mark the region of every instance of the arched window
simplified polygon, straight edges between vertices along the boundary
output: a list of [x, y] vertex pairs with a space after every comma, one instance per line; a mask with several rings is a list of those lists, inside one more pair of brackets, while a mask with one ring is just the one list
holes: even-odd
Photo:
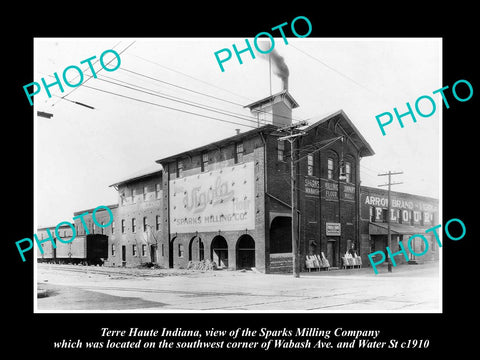
[[338, 178], [338, 160], [339, 158], [336, 152], [335, 152], [331, 150], [327, 152], [327, 167], [326, 171], [327, 179], [332, 180], [337, 180]]
[[327, 178], [329, 179], [333, 179], [334, 173], [334, 159], [332, 157], [328, 157], [327, 162]]
[[348, 155], [346, 155], [344, 161], [344, 169], [343, 169], [345, 176], [345, 181], [348, 183], [355, 183], [355, 162], [353, 157]]

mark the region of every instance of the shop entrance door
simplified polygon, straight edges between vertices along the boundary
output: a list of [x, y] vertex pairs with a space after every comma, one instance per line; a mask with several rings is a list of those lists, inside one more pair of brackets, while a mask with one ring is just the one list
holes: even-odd
[[126, 266], [126, 246], [124, 245], [122, 245], [122, 266]]
[[337, 266], [336, 257], [336, 240], [330, 239], [329, 239], [327, 243], [327, 258], [331, 267], [335, 267]]
[[157, 259], [156, 258], [156, 251], [157, 249], [156, 245], [151, 245], [150, 247], [150, 251], [151, 261], [152, 263], [156, 263]]

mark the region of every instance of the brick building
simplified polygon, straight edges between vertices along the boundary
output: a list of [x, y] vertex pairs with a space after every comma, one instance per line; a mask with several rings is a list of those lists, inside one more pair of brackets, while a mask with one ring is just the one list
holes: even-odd
[[[386, 254], [387, 238], [387, 217], [390, 216], [391, 238], [391, 248], [392, 252], [400, 251], [399, 242], [403, 244], [407, 252], [410, 261], [420, 262], [439, 259], [438, 245], [433, 233], [424, 233], [428, 229], [439, 224], [438, 207], [438, 200], [433, 198], [391, 191], [391, 211], [388, 215], [388, 194], [387, 190], [361, 186], [360, 207], [361, 230], [360, 241], [361, 247], [360, 251], [363, 261], [368, 261], [367, 255], [376, 251], [382, 251]], [[422, 256], [416, 256], [408, 250], [407, 242], [410, 236], [421, 233], [428, 241], [428, 250], [421, 238], [412, 239], [411, 248], [418, 254], [428, 251]], [[398, 254], [394, 259], [397, 264], [407, 263], [405, 257]]]
[[118, 191], [118, 203], [115, 214], [115, 220], [109, 242], [109, 255], [106, 265], [113, 266], [135, 266], [147, 263], [162, 263], [161, 257], [168, 257], [167, 248], [160, 244], [162, 216], [162, 172], [159, 166], [155, 166], [155, 168], [134, 174], [127, 178], [110, 185]]
[[[287, 141], [279, 141], [278, 128], [292, 123], [292, 110], [298, 105], [286, 89], [247, 106], [258, 119], [259, 127], [207, 145], [158, 160], [163, 167], [163, 197], [164, 203], [162, 237], [163, 244], [169, 248], [169, 267], [185, 267], [190, 260], [212, 259], [221, 267], [236, 269], [255, 267], [260, 271], [273, 272], [284, 269], [291, 270], [292, 248], [291, 234], [290, 145]], [[333, 266], [340, 266], [340, 255], [352, 246], [359, 248], [359, 162], [362, 157], [373, 155], [373, 151], [342, 110], [320, 119], [302, 130], [306, 133], [296, 141], [298, 186], [299, 247], [303, 269], [305, 255], [324, 252]]]
[[[134, 174], [111, 185], [118, 193], [118, 204], [108, 206], [115, 218], [110, 226], [103, 228], [95, 225], [91, 217], [92, 209], [74, 212], [74, 217], [88, 212], [84, 219], [90, 233], [108, 236], [108, 255], [104, 263], [108, 266], [136, 266], [148, 263], [155, 263], [163, 267], [186, 267], [190, 261], [212, 260], [221, 268], [238, 269], [254, 267], [260, 271], [269, 273], [292, 270], [291, 151], [289, 142], [278, 139], [286, 134], [278, 130], [292, 123], [292, 112], [298, 105], [287, 89], [247, 106], [258, 121], [256, 128], [203, 146], [157, 160], [154, 168]], [[305, 269], [306, 255], [324, 254], [331, 267], [340, 267], [345, 253], [352, 251], [361, 256], [364, 264], [368, 264], [368, 254], [386, 248], [387, 194], [385, 190], [360, 186], [360, 162], [363, 157], [374, 155], [373, 150], [343, 111], [341, 110], [327, 116], [311, 120], [309, 125], [301, 128], [303, 135], [296, 138], [294, 145], [296, 179], [295, 190], [297, 198], [298, 242], [301, 270]], [[414, 234], [424, 234], [425, 230], [438, 222], [438, 200], [404, 193], [392, 192], [392, 210], [391, 215], [392, 251], [397, 251], [399, 242]], [[44, 257], [51, 255], [70, 256], [73, 247], [81, 244], [75, 241], [68, 245], [61, 244], [54, 250], [49, 242], [44, 243]], [[431, 250], [422, 260], [438, 260], [438, 251], [433, 236], [427, 236]], [[96, 218], [99, 223], [109, 223], [109, 214], [105, 211], [97, 211]], [[86, 234], [79, 218], [74, 223], [78, 238], [84, 238]], [[417, 238], [411, 245], [421, 254], [425, 245]], [[59, 230], [71, 237], [71, 227], [65, 226]], [[46, 228], [38, 229], [38, 236], [45, 236]], [[413, 254], [409, 254], [410, 259], [416, 260]]]

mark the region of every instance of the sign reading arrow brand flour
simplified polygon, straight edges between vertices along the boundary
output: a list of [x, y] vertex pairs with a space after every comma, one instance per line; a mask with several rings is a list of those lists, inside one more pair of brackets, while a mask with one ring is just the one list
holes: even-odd
[[170, 213], [170, 225], [172, 233], [178, 233], [214, 231], [250, 230], [255, 228], [255, 216], [254, 167], [253, 162], [251, 162], [180, 178], [170, 181], [169, 191]]

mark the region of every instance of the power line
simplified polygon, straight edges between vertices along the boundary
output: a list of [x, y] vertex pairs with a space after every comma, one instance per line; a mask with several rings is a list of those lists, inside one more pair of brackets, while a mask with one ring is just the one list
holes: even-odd
[[[202, 92], [198, 91], [182, 86], [163, 80], [147, 75], [128, 69], [124, 67], [118, 68], [123, 71], [127, 72], [162, 83], [168, 85], [187, 91], [200, 95], [215, 99], [221, 101], [244, 108], [244, 105], [237, 102], [232, 101], [228, 100], [212, 95]], [[302, 120], [294, 119], [293, 117], [277, 114], [276, 116], [280, 118], [284, 118], [289, 120], [304, 121]], [[270, 114], [268, 111], [257, 109], [256, 111], [260, 113], [265, 113]]]
[[222, 119], [217, 118], [193, 112], [172, 107], [167, 106], [136, 98], [128, 96], [97, 88], [86, 85], [83, 87], [98, 91], [121, 97], [140, 102], [160, 107], [181, 112], [202, 117], [211, 119], [227, 123], [253, 128], [257, 128], [256, 126], [252, 126], [240, 123]]
[[[237, 118], [257, 124], [259, 123], [254, 117], [250, 117], [227, 110], [217, 108], [207, 105], [184, 99], [170, 95], [166, 95], [160, 92], [140, 86], [136, 85], [123, 81], [115, 79], [115, 80], [131, 85], [129, 86], [125, 85], [99, 78], [97, 79], [99, 80], [119, 86], [154, 96], [181, 103], [186, 105], [195, 107], [210, 111]], [[133, 88], [135, 87], [140, 89]]]
[[[73, 89], [73, 90], [63, 96], [59, 97], [60, 99], [55, 103], [51, 105], [52, 107], [56, 105], [60, 100], [66, 100], [65, 98], [70, 95], [75, 91], [81, 86], [85, 84], [88, 80], [89, 80], [94, 76], [91, 76], [81, 84]], [[129, 48], [136, 42], [134, 40], [133, 42], [120, 52], [119, 55], [126, 51]], [[105, 66], [111, 63], [114, 59], [111, 60], [105, 64]], [[103, 68], [102, 66], [100, 69], [98, 69], [96, 73], [100, 72]], [[92, 65], [97, 63], [99, 60], [98, 58]], [[118, 42], [114, 47], [118, 45], [121, 42]], [[85, 106], [87, 105], [82, 104], [84, 106]], [[90, 107], [91, 106], [87, 106], [88, 107]]]
[[134, 54], [129, 54], [129, 55], [140, 59], [158, 66], [160, 67], [168, 70], [185, 76], [200, 82], [202, 83], [216, 88], [229, 93], [236, 96], [241, 97], [250, 101], [254, 101], [253, 100], [249, 98], [218, 86], [205, 81], [175, 69], [166, 66], [153, 61]]
[[131, 70], [124, 68], [126, 67], [121, 67], [120, 70], [127, 72], [156, 81], [162, 83], [187, 91], [194, 93], [212, 98], [221, 101], [236, 105], [243, 106], [243, 105], [233, 101], [227, 100], [211, 95], [201, 92], [194, 90], [178, 85], [147, 75]]

